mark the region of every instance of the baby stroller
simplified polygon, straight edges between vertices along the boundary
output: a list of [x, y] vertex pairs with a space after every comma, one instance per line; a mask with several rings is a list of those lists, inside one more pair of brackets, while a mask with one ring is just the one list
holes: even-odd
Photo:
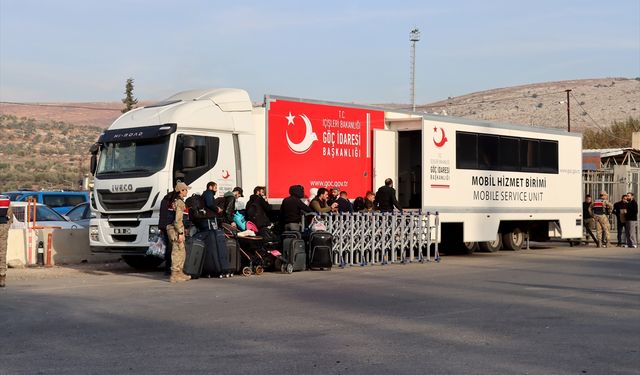
[[235, 240], [237, 244], [237, 251], [241, 257], [242, 273], [245, 276], [249, 276], [253, 274], [260, 275], [264, 272], [264, 257], [260, 250], [262, 249], [262, 238], [255, 236], [242, 236], [240, 231], [236, 227], [226, 223], [222, 223], [221, 225], [226, 236]]
[[237, 240], [238, 244], [238, 250], [242, 257], [245, 265], [242, 270], [243, 275], [248, 276], [252, 274], [261, 275], [265, 269], [271, 270], [280, 268], [283, 272], [287, 272], [287, 262], [279, 250], [279, 239], [272, 233], [264, 232], [265, 236], [255, 235], [257, 236], [242, 236], [241, 232], [236, 227], [223, 223], [222, 226], [226, 235]]

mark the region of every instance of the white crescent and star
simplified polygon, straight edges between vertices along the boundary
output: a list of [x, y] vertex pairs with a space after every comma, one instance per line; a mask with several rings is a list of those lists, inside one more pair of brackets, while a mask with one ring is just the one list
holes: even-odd
[[[296, 154], [302, 154], [307, 152], [311, 147], [313, 143], [318, 140], [316, 133], [313, 130], [311, 122], [306, 115], [300, 115], [305, 124], [305, 135], [301, 142], [295, 143], [290, 139], [286, 131], [286, 137], [289, 148]], [[294, 120], [296, 116], [292, 115], [289, 111], [289, 115], [284, 117], [288, 120], [287, 126], [294, 125]]]

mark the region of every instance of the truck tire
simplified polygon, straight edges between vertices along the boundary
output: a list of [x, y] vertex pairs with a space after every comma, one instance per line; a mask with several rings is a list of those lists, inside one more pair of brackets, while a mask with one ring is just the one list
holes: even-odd
[[519, 228], [515, 228], [511, 231], [503, 234], [502, 238], [503, 246], [503, 250], [511, 250], [515, 251], [519, 250], [523, 247], [525, 236], [523, 232]]
[[480, 251], [485, 252], [492, 252], [490, 253], [496, 252], [500, 250], [502, 246], [502, 234], [498, 232], [494, 241], [489, 241], [479, 242], [479, 247]]
[[131, 267], [135, 269], [142, 270], [154, 270], [164, 262], [164, 260], [157, 257], [144, 255], [122, 255], [122, 259]]
[[470, 255], [477, 251], [478, 249], [478, 242], [462, 242], [461, 251], [462, 249], [462, 254]]

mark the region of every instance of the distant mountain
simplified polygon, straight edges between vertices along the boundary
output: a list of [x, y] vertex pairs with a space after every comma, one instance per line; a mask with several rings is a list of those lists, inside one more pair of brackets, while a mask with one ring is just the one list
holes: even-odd
[[495, 89], [450, 98], [434, 103], [417, 106], [416, 111], [479, 119], [534, 126], [567, 129], [566, 89], [570, 89], [570, 115], [572, 131], [582, 131], [587, 128], [607, 127], [614, 121], [623, 121], [630, 117], [640, 118], [640, 79], [612, 78], [602, 78], [541, 83]]
[[[418, 105], [416, 110], [420, 112], [447, 114], [453, 116], [491, 120], [501, 122], [546, 127], [566, 128], [566, 89], [572, 89], [570, 98], [572, 130], [581, 131], [585, 128], [599, 126], [608, 126], [615, 120], [624, 120], [629, 117], [640, 117], [640, 79], [616, 78], [602, 78], [539, 83], [488, 90], [450, 98], [433, 103]], [[71, 124], [97, 126], [105, 129], [118, 117], [123, 106], [120, 102], [97, 102], [92, 103], [33, 103], [25, 105], [0, 103], [0, 114], [13, 115], [19, 118], [32, 118], [39, 121], [60, 121]], [[410, 104], [378, 104], [383, 107], [410, 110]], [[138, 105], [148, 105], [152, 101], [145, 101]], [[329, 100], [332, 98], [317, 98]]]

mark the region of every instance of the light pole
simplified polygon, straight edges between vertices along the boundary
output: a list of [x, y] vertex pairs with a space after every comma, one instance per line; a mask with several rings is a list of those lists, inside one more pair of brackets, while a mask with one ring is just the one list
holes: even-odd
[[415, 50], [416, 44], [420, 39], [420, 32], [418, 28], [413, 28], [410, 33], [411, 51], [411, 63], [410, 67], [411, 81], [411, 97], [412, 109], [415, 113], [415, 107], [416, 109], [415, 102]]

